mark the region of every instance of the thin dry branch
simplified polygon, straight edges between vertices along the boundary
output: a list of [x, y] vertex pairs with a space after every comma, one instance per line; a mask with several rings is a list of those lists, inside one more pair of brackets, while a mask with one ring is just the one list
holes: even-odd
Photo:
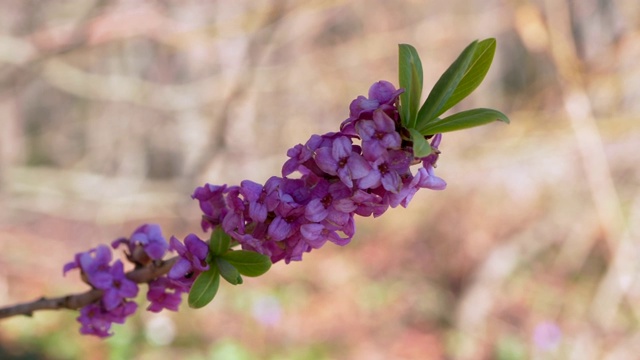
[[[93, 289], [83, 293], [73, 294], [55, 298], [47, 298], [43, 297], [34, 301], [0, 308], [0, 319], [6, 318], [18, 315], [32, 316], [34, 311], [43, 310], [49, 310], [68, 309], [75, 310], [99, 300], [102, 296], [102, 290]], [[169, 272], [173, 265], [177, 261], [177, 256], [157, 263], [153, 263], [143, 268], [133, 270], [126, 273], [127, 278], [137, 283], [145, 283], [150, 281]]]

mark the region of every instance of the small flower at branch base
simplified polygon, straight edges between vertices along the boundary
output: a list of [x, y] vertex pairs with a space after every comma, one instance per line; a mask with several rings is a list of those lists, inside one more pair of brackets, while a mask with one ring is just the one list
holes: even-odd
[[109, 313], [105, 311], [99, 303], [92, 303], [80, 309], [80, 315], [76, 320], [81, 323], [80, 333], [87, 335], [94, 335], [103, 338], [113, 335], [109, 331], [113, 322], [111, 320]]
[[150, 304], [147, 308], [148, 311], [159, 313], [162, 309], [177, 311], [181, 301], [182, 294], [188, 291], [187, 289], [166, 277], [160, 277], [148, 283], [149, 285], [149, 289], [147, 293], [147, 300], [149, 300]]
[[76, 320], [81, 323], [80, 333], [88, 335], [94, 335], [103, 338], [113, 335], [110, 331], [112, 323], [124, 323], [127, 317], [135, 313], [137, 306], [136, 302], [126, 301], [110, 311], [106, 310], [99, 302], [87, 305], [80, 309], [80, 315]]
[[206, 261], [209, 249], [207, 243], [200, 239], [195, 234], [190, 234], [185, 237], [183, 245], [177, 238], [172, 236], [170, 240], [170, 249], [175, 251], [179, 254], [179, 258], [168, 273], [168, 277], [179, 284], [187, 288], [191, 287], [197, 275], [209, 269], [209, 265]]
[[118, 259], [112, 266], [109, 272], [111, 276], [111, 284], [103, 284], [103, 286], [98, 288], [104, 291], [102, 301], [106, 310], [110, 311], [118, 307], [125, 298], [132, 298], [137, 296], [138, 292], [138, 287], [136, 283], [126, 278], [122, 262]]
[[70, 270], [77, 268], [81, 269], [81, 275], [84, 281], [96, 288], [101, 288], [110, 284], [111, 280], [111, 275], [109, 274], [110, 264], [112, 257], [111, 251], [107, 245], [98, 245], [97, 247], [85, 252], [77, 253], [75, 256], [74, 261], [65, 264], [63, 268], [63, 274]]
[[127, 317], [134, 314], [137, 309], [137, 303], [130, 301], [123, 301], [119, 306], [111, 310], [110, 313], [112, 321], [119, 324], [123, 324]]
[[127, 246], [129, 252], [126, 258], [135, 263], [141, 265], [145, 265], [154, 260], [161, 260], [164, 256], [168, 249], [168, 244], [162, 233], [160, 226], [156, 224], [144, 224], [135, 230], [129, 239], [125, 238], [120, 238], [113, 241], [111, 245], [115, 249], [121, 245]]

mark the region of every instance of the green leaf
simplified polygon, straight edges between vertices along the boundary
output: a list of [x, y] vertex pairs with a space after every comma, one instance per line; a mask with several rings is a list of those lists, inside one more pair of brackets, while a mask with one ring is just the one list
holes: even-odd
[[423, 105], [419, 110], [416, 125], [417, 129], [423, 127], [443, 113], [448, 110], [445, 106], [458, 86], [464, 76], [478, 46], [478, 42], [474, 41], [464, 49], [462, 53], [458, 57], [441, 76], [432, 89]]
[[252, 251], [240, 250], [235, 251], [230, 251], [220, 257], [227, 261], [237, 269], [240, 274], [251, 277], [259, 276], [267, 272], [271, 266], [271, 261], [269, 257]]
[[227, 252], [230, 246], [231, 240], [230, 236], [224, 232], [220, 226], [216, 226], [213, 231], [210, 238], [209, 247], [211, 252], [214, 256], [218, 256], [223, 254]]
[[431, 154], [432, 150], [430, 145], [422, 134], [416, 129], [410, 128], [409, 131], [411, 135], [413, 143], [413, 147], [414, 157], [420, 158], [425, 157]]
[[412, 127], [415, 122], [422, 92], [423, 80], [423, 74], [422, 65], [418, 54], [416, 50], [413, 46], [406, 44], [399, 44], [399, 81], [400, 87], [406, 89], [400, 96], [400, 100], [399, 111], [402, 123], [405, 127]]
[[460, 82], [452, 94], [443, 107], [443, 112], [453, 107], [476, 89], [484, 79], [492, 63], [496, 48], [496, 40], [493, 38], [489, 38], [481, 41], [478, 43], [472, 58], [467, 69]]
[[420, 133], [424, 135], [430, 135], [438, 133], [449, 132], [483, 125], [495, 121], [501, 121], [506, 123], [510, 123], [508, 117], [499, 111], [492, 109], [482, 108], [478, 108], [457, 113], [426, 125], [424, 128], [420, 129]]
[[230, 283], [234, 285], [242, 284], [243, 280], [238, 270], [226, 260], [216, 256], [215, 261], [218, 268], [221, 276]]
[[188, 303], [191, 308], [201, 308], [208, 304], [215, 296], [218, 290], [220, 282], [220, 275], [217, 267], [212, 265], [210, 269], [200, 274], [196, 279], [193, 284], [188, 296]]

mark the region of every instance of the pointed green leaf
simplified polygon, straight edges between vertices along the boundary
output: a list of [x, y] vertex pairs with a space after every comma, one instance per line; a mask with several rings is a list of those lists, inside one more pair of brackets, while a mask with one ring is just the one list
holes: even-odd
[[421, 97], [423, 82], [423, 73], [421, 61], [416, 50], [413, 46], [406, 44], [399, 44], [399, 87], [406, 89], [400, 96], [400, 101], [399, 110], [402, 124], [409, 127], [415, 123]]
[[428, 124], [424, 128], [420, 129], [420, 133], [424, 135], [430, 135], [438, 133], [449, 132], [478, 126], [490, 123], [494, 121], [501, 121], [506, 123], [510, 123], [508, 117], [499, 111], [492, 109], [478, 108], [471, 110], [460, 112]]
[[235, 251], [230, 251], [220, 257], [227, 261], [237, 269], [240, 274], [251, 277], [259, 276], [267, 272], [271, 266], [271, 261], [269, 257], [252, 251], [240, 250]]
[[409, 131], [411, 135], [413, 143], [413, 147], [414, 157], [420, 158], [425, 157], [431, 154], [432, 150], [430, 145], [422, 134], [416, 129], [410, 128]]
[[493, 60], [496, 48], [496, 40], [493, 38], [489, 38], [481, 41], [478, 43], [470, 63], [460, 82], [449, 99], [443, 107], [444, 111], [443, 112], [453, 107], [476, 89], [484, 79], [490, 67]]
[[220, 276], [217, 267], [212, 265], [209, 270], [202, 273], [197, 277], [192, 286], [188, 296], [188, 303], [191, 308], [200, 308], [208, 304], [215, 296], [218, 290], [220, 281]]
[[242, 278], [238, 270], [226, 260], [216, 256], [215, 260], [221, 276], [230, 283], [234, 285], [242, 284]]
[[423, 105], [419, 110], [416, 125], [417, 129], [423, 127], [448, 109], [445, 106], [451, 97], [453, 93], [462, 79], [472, 59], [479, 42], [474, 41], [464, 49], [459, 56], [441, 76], [434, 86]]
[[221, 226], [216, 226], [213, 231], [210, 239], [209, 246], [210, 250], [213, 255], [218, 256], [227, 252], [230, 246], [231, 240], [230, 236], [224, 232]]

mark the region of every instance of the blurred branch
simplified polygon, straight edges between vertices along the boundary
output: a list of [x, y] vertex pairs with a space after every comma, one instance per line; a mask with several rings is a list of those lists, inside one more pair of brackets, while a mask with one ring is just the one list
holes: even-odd
[[[6, 318], [18, 315], [32, 316], [34, 311], [45, 310], [49, 310], [68, 309], [75, 310], [90, 304], [98, 300], [102, 297], [102, 290], [93, 289], [83, 293], [68, 295], [62, 297], [52, 298], [47, 298], [43, 297], [34, 301], [0, 308], [0, 319]], [[133, 270], [126, 273], [127, 278], [137, 283], [146, 283], [169, 272], [178, 257], [174, 257], [156, 264], [152, 264], [143, 268]]]
[[247, 54], [247, 62], [245, 66], [245, 70], [233, 89], [224, 98], [223, 106], [218, 116], [217, 126], [211, 128], [210, 138], [216, 141], [208, 141], [208, 148], [200, 152], [200, 157], [193, 162], [193, 166], [187, 170], [187, 179], [192, 179], [196, 172], [202, 171], [211, 160], [211, 154], [222, 153], [219, 151], [225, 147], [225, 136], [232, 107], [237, 101], [241, 100], [243, 96], [250, 87], [256, 77], [256, 68], [262, 56], [266, 50], [288, 10], [287, 5], [287, 1], [276, 1], [264, 20], [260, 30], [256, 31], [254, 36], [249, 39]]
[[[547, 21], [550, 52], [560, 76], [560, 84], [563, 95], [564, 107], [573, 129], [582, 161], [585, 174], [599, 219], [609, 250], [613, 253], [608, 272], [614, 271], [615, 256], [626, 246], [621, 239], [624, 219], [608, 161], [605, 155], [603, 142], [594, 116], [591, 102], [585, 88], [583, 71], [583, 66], [576, 52], [576, 43], [572, 34], [570, 9], [567, 1], [544, 0], [544, 7]], [[605, 276], [591, 306], [590, 313], [601, 327], [607, 328], [617, 311], [620, 298], [619, 291], [612, 291], [611, 284], [604, 286], [611, 276]]]
[[483, 329], [494, 307], [502, 293], [501, 289], [506, 281], [517, 268], [521, 264], [525, 263], [554, 244], [563, 230], [548, 226], [549, 221], [542, 220], [537, 222], [534, 229], [526, 228], [521, 232], [516, 234], [509, 240], [493, 248], [478, 267], [470, 284], [466, 288], [462, 297], [458, 303], [456, 310], [456, 327], [462, 334], [458, 348], [458, 356], [462, 359], [473, 359], [478, 352], [479, 344], [484, 340], [485, 329]]
[[[48, 60], [82, 47], [85, 45], [87, 38], [87, 25], [88, 21], [99, 13], [109, 0], [98, 0], [91, 6], [90, 6], [82, 16], [78, 18], [76, 24], [62, 34], [54, 34], [58, 36], [62, 35], [63, 41], [59, 41], [55, 47], [41, 51], [38, 50], [38, 46], [32, 41], [38, 39], [29, 39], [30, 41], [7, 36], [0, 37], [0, 61], [11, 63], [19, 67], [0, 78], [0, 89], [13, 89], [9, 84], [14, 85], [24, 83], [32, 76], [37, 76], [39, 67]], [[10, 48], [10, 52], [5, 50]]]
[[196, 108], [208, 103], [217, 102], [229, 97], [230, 91], [224, 90], [230, 88], [229, 84], [223, 84], [219, 77], [214, 76], [185, 85], [166, 85], [142, 80], [138, 78], [116, 75], [103, 76], [83, 71], [70, 65], [59, 59], [50, 59], [44, 66], [42, 73], [43, 78], [55, 87], [79, 97], [97, 100], [116, 101], [128, 102], [157, 109], [168, 111], [178, 111]]

